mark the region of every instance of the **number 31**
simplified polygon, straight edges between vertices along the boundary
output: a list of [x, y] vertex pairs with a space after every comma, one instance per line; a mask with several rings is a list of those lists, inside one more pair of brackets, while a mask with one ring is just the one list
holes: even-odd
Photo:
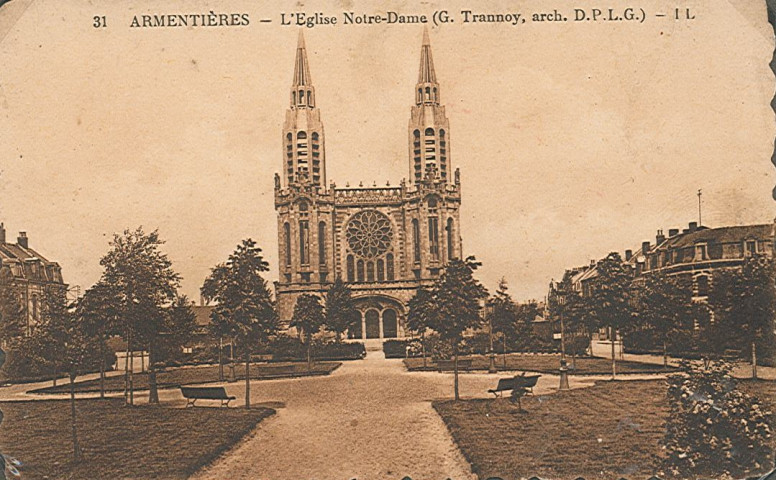
[[104, 16], [94, 16], [93, 19], [94, 20], [93, 27], [96, 28], [103, 28], [107, 26], [106, 23], [106, 17]]

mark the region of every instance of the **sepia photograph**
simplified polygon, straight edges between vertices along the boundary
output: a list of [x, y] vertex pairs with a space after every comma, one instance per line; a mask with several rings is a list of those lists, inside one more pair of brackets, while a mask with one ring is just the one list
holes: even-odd
[[776, 3], [763, 0], [519, 1], [281, 0], [0, 0], [0, 479], [374, 480], [776, 480], [776, 129], [775, 99]]

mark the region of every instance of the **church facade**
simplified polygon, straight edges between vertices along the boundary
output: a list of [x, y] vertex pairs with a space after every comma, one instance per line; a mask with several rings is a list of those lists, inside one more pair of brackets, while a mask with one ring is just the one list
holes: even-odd
[[452, 171], [449, 123], [440, 99], [440, 86], [435, 73], [428, 33], [424, 30], [418, 79], [412, 100], [407, 134], [409, 178], [401, 180], [398, 185], [339, 187], [332, 181], [327, 184], [324, 128], [311, 77], [304, 39], [300, 33], [289, 100], [283, 130], [282, 174], [275, 174], [275, 206], [278, 224], [279, 269], [276, 293], [281, 321], [290, 321], [297, 298], [305, 292], [323, 297], [338, 276], [350, 286], [362, 323], [347, 334], [350, 339], [404, 338], [407, 304], [420, 286], [431, 286], [449, 260], [463, 255], [460, 231], [461, 184], [459, 170]]

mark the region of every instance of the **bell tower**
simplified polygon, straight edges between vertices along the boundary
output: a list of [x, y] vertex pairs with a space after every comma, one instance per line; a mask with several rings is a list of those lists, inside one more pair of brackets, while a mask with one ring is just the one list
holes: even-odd
[[315, 89], [312, 84], [304, 37], [300, 30], [296, 54], [294, 72], [290, 94], [290, 105], [287, 111], [283, 129], [283, 174], [284, 186], [309, 183], [316, 186], [326, 186], [326, 179], [324, 137], [323, 125], [320, 118], [320, 111], [316, 105]]
[[445, 183], [450, 183], [451, 170], [450, 159], [450, 144], [449, 123], [445, 113], [445, 107], [440, 104], [440, 86], [437, 82], [428, 32], [424, 27], [418, 79], [415, 89], [415, 105], [411, 107], [411, 116], [409, 124], [409, 178], [416, 184], [426, 180], [441, 180]]

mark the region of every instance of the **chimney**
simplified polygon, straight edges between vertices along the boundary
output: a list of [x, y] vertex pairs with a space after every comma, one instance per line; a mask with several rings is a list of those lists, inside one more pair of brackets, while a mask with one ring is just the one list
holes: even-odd
[[656, 246], [662, 244], [666, 239], [662, 229], [658, 229], [660, 230], [657, 230], [656, 239]]
[[641, 251], [642, 249], [642, 254], [647, 255], [645, 254], [649, 253], [650, 247], [650, 242], [648, 241], [644, 241], [643, 243], [642, 241], [642, 246]]
[[632, 258], [633, 254], [631, 249], [627, 249], [626, 251], [625, 249], [625, 260], [628, 261]]
[[18, 235], [17, 241], [18, 245], [24, 248], [28, 248], [28, 238], [26, 232], [19, 232], [19, 237]]
[[0, 244], [6, 243], [6, 231], [3, 223], [0, 223]]
[[679, 234], [679, 229], [675, 228], [671, 229], [669, 229], [669, 238], [673, 237]]
[[697, 231], [698, 225], [698, 223], [696, 222], [690, 222], [689, 225], [689, 232], [691, 233]]

